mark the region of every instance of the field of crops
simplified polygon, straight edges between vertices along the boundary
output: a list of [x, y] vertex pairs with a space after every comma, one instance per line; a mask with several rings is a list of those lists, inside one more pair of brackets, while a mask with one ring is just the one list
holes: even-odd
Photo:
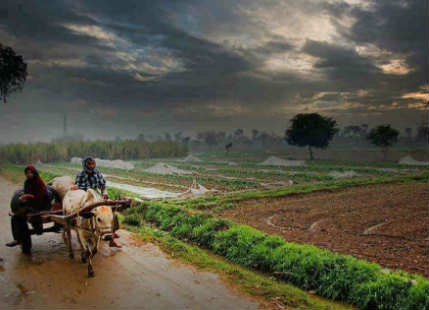
[[[130, 194], [148, 200], [142, 207], [126, 215], [125, 224], [141, 227], [147, 225], [169, 232], [173, 236], [212, 251], [235, 263], [271, 274], [306, 290], [314, 290], [321, 296], [355, 305], [363, 309], [399, 309], [409, 307], [427, 309], [429, 300], [425, 294], [429, 272], [426, 264], [429, 254], [426, 247], [428, 234], [427, 223], [429, 218], [425, 202], [429, 199], [427, 185], [428, 174], [427, 166], [406, 165], [390, 162], [369, 162], [320, 160], [308, 162], [271, 154], [238, 152], [229, 154], [199, 153], [180, 158], [143, 159], [129, 162], [133, 169], [115, 168], [106, 164], [98, 166], [107, 179], [112, 196]], [[76, 175], [81, 168], [79, 161], [42, 164], [36, 165], [47, 178], [58, 175]], [[17, 175], [23, 167], [9, 164], [3, 167], [2, 173]]]
[[[222, 194], [239, 191], [272, 189], [280, 187], [308, 184], [313, 185], [351, 179], [356, 180], [377, 177], [391, 177], [417, 174], [425, 169], [421, 167], [412, 167], [391, 163], [318, 161], [297, 166], [263, 165], [265, 158], [257, 153], [241, 153], [217, 156], [207, 153], [185, 159], [181, 158], [175, 159], [168, 158], [164, 159], [146, 159], [133, 161], [135, 168], [131, 170], [103, 167], [99, 168], [114, 181], [120, 180], [139, 185], [150, 184], [154, 187], [163, 189], [168, 188], [183, 189], [191, 185], [194, 180], [208, 189], [215, 191], [215, 194]], [[79, 163], [59, 163], [43, 165], [45, 169], [56, 172], [66, 171], [74, 175], [80, 168]], [[150, 171], [150, 168], [160, 163], [167, 165], [166, 169]], [[169, 173], [169, 168], [176, 168], [179, 172]]]

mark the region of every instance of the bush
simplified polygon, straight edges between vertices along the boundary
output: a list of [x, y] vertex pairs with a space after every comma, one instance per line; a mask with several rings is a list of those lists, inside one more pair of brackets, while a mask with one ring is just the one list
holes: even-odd
[[163, 230], [168, 231], [175, 237], [192, 241], [225, 257], [230, 261], [245, 266], [271, 273], [280, 279], [290, 282], [299, 287], [308, 290], [314, 290], [321, 296], [355, 305], [361, 309], [429, 309], [429, 299], [428, 295], [429, 283], [427, 279], [401, 271], [397, 271], [390, 273], [384, 273], [379, 265], [354, 258], [350, 256], [338, 254], [309, 245], [301, 245], [287, 242], [280, 237], [268, 235], [251, 227], [215, 218], [209, 215], [193, 214], [173, 205], [164, 205], [160, 203], [147, 202], [141, 207], [126, 212], [125, 222], [137, 223], [135, 216], [140, 216], [141, 221], [145, 220], [153, 223]]

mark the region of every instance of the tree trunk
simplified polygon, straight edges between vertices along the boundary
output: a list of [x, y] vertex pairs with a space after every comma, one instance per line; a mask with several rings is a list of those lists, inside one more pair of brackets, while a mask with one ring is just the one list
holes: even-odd
[[387, 159], [387, 154], [388, 148], [387, 147], [383, 147], [382, 149], [383, 159], [385, 162]]
[[308, 147], [310, 158], [310, 159], [312, 162], [314, 158], [312, 149], [310, 145]]

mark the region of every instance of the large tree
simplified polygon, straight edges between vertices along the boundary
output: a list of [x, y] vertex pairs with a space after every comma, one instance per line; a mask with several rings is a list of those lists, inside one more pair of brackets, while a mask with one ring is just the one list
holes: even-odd
[[381, 148], [383, 154], [383, 158], [386, 159], [387, 157], [387, 153], [388, 147], [389, 147], [394, 144], [393, 143], [397, 142], [399, 131], [393, 128], [392, 129], [390, 125], [381, 125], [372, 129], [368, 135], [367, 134], [367, 139], [373, 144]]
[[317, 113], [311, 113], [307, 114], [298, 114], [292, 119], [290, 128], [286, 130], [285, 138], [288, 144], [295, 145], [302, 147], [306, 147], [307, 145], [311, 161], [314, 159], [312, 148], [326, 148], [329, 144], [336, 132], [338, 132], [337, 124], [335, 120], [331, 118], [322, 116]]
[[27, 76], [27, 64], [23, 61], [23, 57], [19, 55], [16, 55], [15, 51], [12, 48], [4, 46], [0, 42], [0, 98], [5, 104], [7, 101], [7, 97], [12, 93], [18, 90], [22, 89]]

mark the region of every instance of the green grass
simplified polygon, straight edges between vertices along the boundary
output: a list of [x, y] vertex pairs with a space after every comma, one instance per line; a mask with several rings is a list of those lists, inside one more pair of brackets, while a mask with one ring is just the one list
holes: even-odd
[[167, 231], [174, 237], [196, 244], [226, 258], [230, 262], [267, 273], [306, 290], [314, 290], [321, 296], [355, 305], [361, 309], [429, 309], [429, 297], [427, 293], [429, 286], [427, 279], [398, 270], [387, 273], [383, 272], [381, 266], [345, 255], [338, 254], [312, 246], [289, 243], [280, 237], [267, 234], [247, 226], [216, 218], [206, 214], [193, 213], [176, 206], [150, 202], [145, 202], [138, 207], [127, 211], [124, 220], [126, 224], [139, 226], [146, 222], [152, 223], [162, 230]]

